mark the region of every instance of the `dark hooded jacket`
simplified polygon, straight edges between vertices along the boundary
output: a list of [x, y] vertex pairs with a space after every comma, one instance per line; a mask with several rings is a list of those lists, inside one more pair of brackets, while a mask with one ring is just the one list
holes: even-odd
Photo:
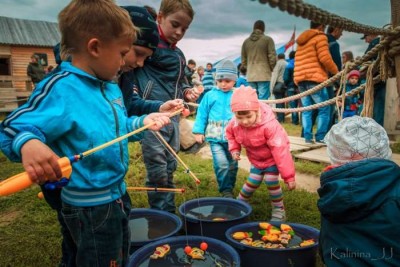
[[321, 186], [318, 190], [319, 197], [318, 205], [321, 215], [320, 248], [323, 259], [327, 267], [335, 266], [400, 266], [400, 167], [392, 161], [381, 159], [367, 159], [349, 163], [325, 172], [321, 176]]

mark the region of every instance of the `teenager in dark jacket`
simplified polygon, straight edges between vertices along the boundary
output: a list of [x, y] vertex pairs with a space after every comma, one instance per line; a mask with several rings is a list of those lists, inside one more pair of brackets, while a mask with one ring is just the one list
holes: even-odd
[[[196, 101], [199, 95], [187, 84], [184, 71], [186, 60], [182, 51], [176, 46], [177, 42], [181, 40], [192, 21], [194, 16], [194, 12], [189, 1], [185, 0], [178, 1], [172, 0], [162, 0], [157, 18], [158, 28], [160, 36], [160, 41], [157, 48], [151, 58], [147, 59], [143, 67], [135, 70], [135, 80], [139, 90], [138, 91], [139, 95], [145, 99], [164, 101], [176, 99], [183, 99], [186, 101]], [[167, 149], [164, 145], [159, 142], [153, 133], [147, 132], [142, 142], [142, 148], [144, 161], [147, 173], [146, 182], [146, 186], [153, 187], [174, 187], [173, 178], [173, 174], [177, 167], [177, 163], [174, 157]], [[175, 212], [176, 208], [174, 198], [174, 193], [168, 193], [150, 192], [148, 195], [149, 204], [151, 208], [173, 212]], [[176, 152], [180, 149], [180, 135], [179, 122], [180, 116], [176, 116], [170, 119], [172, 123], [160, 130], [161, 135]]]

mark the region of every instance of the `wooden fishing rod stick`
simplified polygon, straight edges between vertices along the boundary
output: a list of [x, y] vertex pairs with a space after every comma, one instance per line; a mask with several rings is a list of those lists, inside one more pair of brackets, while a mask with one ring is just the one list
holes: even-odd
[[[157, 123], [156, 121], [152, 123], [144, 126], [136, 130], [124, 135], [110, 141], [92, 149], [86, 151], [81, 154], [83, 158], [84, 157], [87, 156], [105, 148], [114, 144], [129, 137], [145, 130], [152, 126], [153, 126]], [[169, 117], [172, 117], [181, 113], [183, 109], [179, 109], [179, 110], [169, 114]]]
[[[84, 157], [89, 155], [114, 144], [133, 135], [145, 130], [157, 123], [155, 120], [154, 122], [144, 126], [136, 130], [112, 140], [106, 143], [84, 152], [79, 154], [68, 157], [63, 157], [58, 159], [58, 163], [61, 169], [63, 178], [69, 179], [72, 172], [72, 168], [71, 164], [80, 160]], [[29, 176], [27, 172], [23, 172], [0, 182], [0, 196], [6, 196], [15, 193], [28, 187], [32, 185], [33, 183]], [[183, 109], [180, 109], [176, 111], [169, 114], [169, 117], [172, 117], [181, 113]], [[57, 181], [53, 183], [58, 183]]]
[[169, 192], [180, 193], [184, 193], [185, 191], [185, 189], [183, 188], [166, 188], [148, 187], [127, 187], [127, 190], [140, 191], [146, 191], [163, 192]]
[[154, 133], [157, 137], [165, 146], [175, 157], [184, 167], [189, 174], [194, 180], [197, 183], [195, 184], [200, 184], [200, 181], [195, 175], [188, 167], [183, 161], [176, 153], [173, 148], [169, 145], [161, 135], [159, 132], [154, 132]]

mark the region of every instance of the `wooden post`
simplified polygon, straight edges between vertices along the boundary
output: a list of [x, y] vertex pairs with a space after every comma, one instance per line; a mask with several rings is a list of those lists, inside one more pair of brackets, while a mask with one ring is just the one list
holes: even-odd
[[[396, 55], [395, 58], [396, 80], [388, 80], [386, 94], [386, 99], [385, 112], [388, 116], [385, 115], [385, 128], [390, 136], [394, 138], [400, 136], [400, 55]], [[391, 0], [391, 16], [392, 24], [393, 28], [400, 26], [400, 0]]]

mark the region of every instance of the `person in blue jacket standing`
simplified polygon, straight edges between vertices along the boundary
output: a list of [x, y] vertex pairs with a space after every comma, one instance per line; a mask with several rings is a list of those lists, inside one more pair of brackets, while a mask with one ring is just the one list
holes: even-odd
[[371, 118], [353, 116], [345, 119], [332, 127], [325, 137], [328, 155], [332, 165], [327, 167], [320, 177], [321, 186], [318, 190], [319, 197], [318, 208], [321, 214], [320, 246], [322, 258], [327, 267], [360, 266], [400, 266], [400, 231], [398, 231], [400, 218], [400, 167], [391, 160], [392, 152], [389, 145], [389, 139], [384, 128]]
[[228, 147], [228, 141], [226, 137], [226, 128], [233, 115], [230, 107], [234, 86], [237, 79], [237, 69], [233, 62], [229, 60], [224, 60], [217, 65], [216, 76], [217, 85], [204, 97], [198, 108], [196, 119], [192, 131], [198, 143], [202, 143], [206, 141], [210, 144], [213, 160], [213, 166], [218, 185], [218, 189], [223, 197], [233, 198], [233, 190], [235, 186], [238, 167], [238, 163], [233, 159]]

